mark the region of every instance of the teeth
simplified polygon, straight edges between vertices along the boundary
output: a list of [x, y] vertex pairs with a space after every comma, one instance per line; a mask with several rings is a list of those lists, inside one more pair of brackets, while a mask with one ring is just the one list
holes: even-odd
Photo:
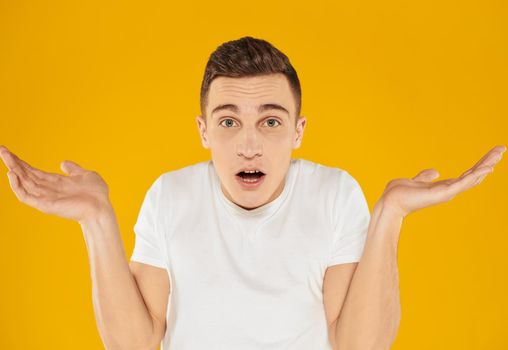
[[251, 171], [247, 170], [244, 170], [245, 173], [259, 173], [259, 171], [257, 170], [249, 170]]
[[242, 179], [242, 181], [252, 183], [260, 181], [257, 179]]

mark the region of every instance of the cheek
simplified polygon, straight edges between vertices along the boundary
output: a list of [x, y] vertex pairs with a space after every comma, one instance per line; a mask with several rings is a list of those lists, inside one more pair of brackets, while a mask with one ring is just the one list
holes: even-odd
[[293, 139], [293, 135], [291, 132], [287, 131], [283, 131], [276, 133], [272, 133], [265, 135], [264, 139], [266, 143], [272, 145], [281, 151], [285, 149], [290, 148], [292, 147]]
[[230, 135], [224, 132], [220, 132], [219, 130], [215, 130], [209, 134], [209, 144], [212, 151], [213, 153], [214, 149], [217, 153], [219, 151], [223, 152], [225, 150], [230, 149], [234, 141], [234, 138]]
[[212, 145], [212, 147], [210, 147], [212, 153], [214, 153], [219, 158], [224, 159], [231, 158], [235, 153], [236, 146], [235, 148], [233, 143], [229, 140], [219, 141], [221, 140], [216, 140]]

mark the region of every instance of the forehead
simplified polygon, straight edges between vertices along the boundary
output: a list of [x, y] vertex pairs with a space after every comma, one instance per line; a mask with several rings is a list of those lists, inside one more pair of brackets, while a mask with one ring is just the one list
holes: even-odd
[[241, 110], [256, 109], [259, 104], [277, 103], [289, 110], [292, 115], [295, 111], [294, 98], [287, 78], [280, 72], [275, 74], [261, 75], [237, 78], [227, 77], [219, 77], [214, 79], [211, 84], [208, 95], [208, 104], [207, 108], [210, 112], [217, 105], [229, 103], [238, 105]]

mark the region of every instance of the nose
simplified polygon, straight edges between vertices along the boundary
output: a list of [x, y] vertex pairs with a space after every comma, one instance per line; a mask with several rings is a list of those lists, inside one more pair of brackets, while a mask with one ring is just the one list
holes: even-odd
[[261, 156], [263, 152], [263, 146], [255, 128], [246, 127], [238, 134], [238, 140], [236, 144], [236, 151], [238, 156], [242, 156], [246, 158], [252, 158], [256, 156]]

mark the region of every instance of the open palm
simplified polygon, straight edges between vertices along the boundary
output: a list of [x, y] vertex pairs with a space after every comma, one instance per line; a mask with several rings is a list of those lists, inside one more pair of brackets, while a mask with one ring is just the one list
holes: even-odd
[[479, 184], [487, 174], [493, 171], [493, 167], [499, 162], [503, 154], [506, 150], [506, 146], [496, 146], [488, 152], [472, 167], [456, 178], [442, 180], [433, 182], [439, 175], [438, 171], [434, 169], [425, 169], [411, 179], [403, 178], [393, 180], [388, 183], [380, 199], [384, 204], [389, 206], [403, 217], [410, 213], [426, 207], [438, 204], [452, 199], [458, 194]]
[[99, 210], [109, 203], [109, 193], [108, 186], [98, 173], [84, 169], [77, 164], [68, 160], [61, 163], [61, 169], [69, 176], [47, 172], [34, 168], [11, 152], [5, 146], [0, 146], [0, 157], [9, 170], [7, 174], [12, 190], [20, 201], [43, 212], [74, 220], [81, 221], [96, 214]]

